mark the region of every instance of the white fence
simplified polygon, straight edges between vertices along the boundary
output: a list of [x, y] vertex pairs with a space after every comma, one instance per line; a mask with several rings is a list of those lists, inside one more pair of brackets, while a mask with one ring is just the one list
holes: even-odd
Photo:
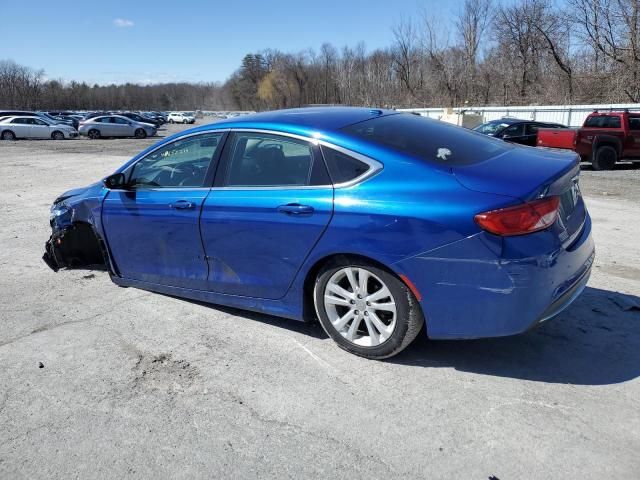
[[[474, 107], [454, 108], [452, 113], [470, 113], [482, 115], [485, 121], [489, 121], [507, 117], [513, 117], [528, 120], [534, 120], [558, 123], [573, 127], [581, 126], [588, 115], [595, 110], [601, 111], [620, 110], [640, 111], [640, 104], [595, 104], [591, 105], [530, 106], [512, 106]], [[420, 115], [439, 119], [448, 112], [446, 108], [412, 108], [399, 110], [419, 113]]]

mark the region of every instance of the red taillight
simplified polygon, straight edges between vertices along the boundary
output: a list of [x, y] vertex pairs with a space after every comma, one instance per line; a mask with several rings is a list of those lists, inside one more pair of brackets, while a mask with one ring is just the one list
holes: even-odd
[[555, 222], [558, 216], [559, 197], [553, 196], [511, 207], [491, 211], [479, 214], [475, 216], [475, 220], [481, 228], [489, 232], [497, 235], [506, 236], [521, 235], [531, 233], [547, 228]]

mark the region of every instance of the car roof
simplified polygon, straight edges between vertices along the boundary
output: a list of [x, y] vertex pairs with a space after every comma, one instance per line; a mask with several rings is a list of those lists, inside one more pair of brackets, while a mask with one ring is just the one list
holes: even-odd
[[274, 124], [284, 127], [289, 126], [293, 127], [314, 128], [325, 130], [337, 130], [344, 127], [367, 120], [387, 115], [401, 113], [394, 110], [387, 110], [356, 107], [303, 107], [265, 112], [233, 117], [229, 122], [217, 122], [216, 125], [220, 126], [227, 123], [241, 127], [245, 124]]

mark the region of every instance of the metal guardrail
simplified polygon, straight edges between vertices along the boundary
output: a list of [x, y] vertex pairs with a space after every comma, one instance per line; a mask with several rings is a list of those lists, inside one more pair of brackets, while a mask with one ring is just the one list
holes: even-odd
[[[485, 122], [506, 117], [512, 117], [530, 120], [558, 123], [573, 127], [580, 127], [588, 115], [595, 110], [602, 111], [618, 111], [626, 109], [630, 111], [640, 111], [640, 104], [594, 104], [590, 105], [563, 105], [535, 106], [497, 106], [477, 107], [471, 106], [452, 109], [454, 113], [470, 113], [483, 115]], [[397, 110], [415, 112], [427, 117], [439, 119], [449, 111], [444, 108], [411, 108]]]

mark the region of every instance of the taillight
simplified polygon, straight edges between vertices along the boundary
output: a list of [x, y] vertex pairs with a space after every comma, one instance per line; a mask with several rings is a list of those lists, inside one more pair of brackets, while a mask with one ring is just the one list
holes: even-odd
[[504, 236], [522, 235], [542, 230], [552, 225], [558, 217], [559, 197], [553, 196], [523, 204], [478, 214], [474, 217], [477, 224], [483, 229], [494, 234]]

